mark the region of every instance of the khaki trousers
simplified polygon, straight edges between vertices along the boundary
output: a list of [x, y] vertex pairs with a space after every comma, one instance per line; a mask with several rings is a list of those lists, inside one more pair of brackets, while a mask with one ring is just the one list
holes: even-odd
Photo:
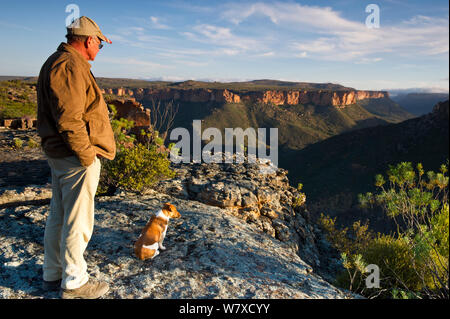
[[94, 199], [99, 180], [101, 165], [98, 158], [88, 167], [83, 167], [76, 156], [61, 158], [47, 158], [52, 174], [52, 196], [49, 214], [47, 218], [44, 237], [44, 253], [43, 276], [45, 281], [53, 281], [62, 279], [61, 287], [65, 289], [73, 289], [81, 287], [88, 281], [87, 265], [84, 259], [83, 254], [92, 235], [94, 223]]

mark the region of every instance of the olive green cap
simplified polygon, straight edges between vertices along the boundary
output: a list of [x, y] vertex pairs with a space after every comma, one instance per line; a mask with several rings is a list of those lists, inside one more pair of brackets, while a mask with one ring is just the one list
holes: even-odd
[[85, 16], [81, 16], [80, 18], [74, 20], [67, 28], [67, 35], [93, 36], [96, 36], [102, 40], [108, 43], [113, 43], [105, 36], [104, 36], [99, 27], [93, 20]]

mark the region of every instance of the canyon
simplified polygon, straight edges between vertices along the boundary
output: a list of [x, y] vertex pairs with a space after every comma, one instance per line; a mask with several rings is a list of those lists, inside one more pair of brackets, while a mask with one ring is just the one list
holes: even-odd
[[138, 88], [134, 89], [122, 88], [104, 88], [102, 93], [112, 95], [133, 97], [139, 100], [152, 98], [156, 100], [166, 101], [170, 100], [184, 102], [200, 102], [239, 103], [259, 103], [279, 105], [286, 105], [311, 104], [319, 106], [334, 106], [340, 108], [354, 104], [358, 101], [366, 99], [375, 99], [388, 98], [390, 94], [386, 91], [341, 90], [332, 91], [330, 90], [272, 90], [242, 91], [223, 89], [197, 88], [191, 89], [165, 88]]

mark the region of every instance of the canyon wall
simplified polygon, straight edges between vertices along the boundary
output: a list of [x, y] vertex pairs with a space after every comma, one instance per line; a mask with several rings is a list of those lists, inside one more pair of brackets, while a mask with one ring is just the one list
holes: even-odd
[[153, 97], [156, 100], [171, 100], [183, 102], [209, 102], [213, 101], [231, 103], [247, 102], [258, 103], [270, 103], [276, 105], [312, 104], [320, 106], [327, 106], [344, 107], [348, 105], [354, 104], [359, 100], [371, 98], [381, 98], [390, 97], [387, 91], [370, 91], [348, 90], [337, 91], [321, 90], [276, 90], [254, 91], [233, 91], [225, 89], [208, 89], [204, 88], [194, 89], [176, 89], [172, 88], [154, 89], [132, 89], [118, 88], [116, 89], [104, 89], [103, 92], [107, 94], [113, 94], [119, 96], [132, 96], [138, 99]]

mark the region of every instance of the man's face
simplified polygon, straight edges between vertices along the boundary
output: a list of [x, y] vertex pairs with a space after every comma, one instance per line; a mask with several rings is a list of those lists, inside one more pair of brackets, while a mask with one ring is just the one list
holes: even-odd
[[90, 61], [94, 61], [96, 56], [100, 49], [101, 40], [97, 37], [89, 37], [87, 41], [87, 54], [89, 58]]

